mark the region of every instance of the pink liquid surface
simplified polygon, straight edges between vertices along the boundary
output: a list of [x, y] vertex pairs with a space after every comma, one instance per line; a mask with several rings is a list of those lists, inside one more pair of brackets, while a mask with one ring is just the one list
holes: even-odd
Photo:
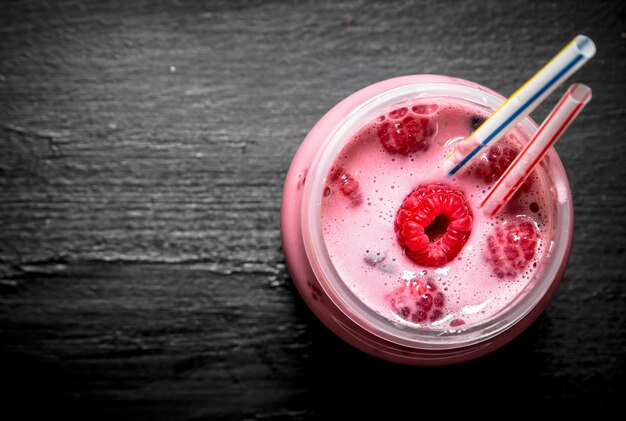
[[[391, 154], [382, 147], [377, 131], [383, 121], [382, 117], [367, 124], [351, 139], [333, 165], [358, 182], [358, 191], [350, 195], [341, 192], [341, 184], [329, 176], [322, 203], [322, 223], [324, 238], [330, 256], [342, 280], [359, 299], [374, 311], [396, 323], [410, 326], [416, 323], [402, 317], [389, 302], [394, 291], [415, 281], [433, 282], [445, 297], [442, 315], [435, 320], [418, 323], [421, 327], [446, 328], [480, 322], [497, 314], [512, 303], [531, 286], [542, 269], [552, 233], [554, 205], [545, 171], [540, 165], [532, 175], [528, 188], [518, 193], [495, 219], [486, 218], [478, 206], [493, 184], [486, 182], [470, 172], [448, 178], [443, 163], [453, 144], [471, 133], [473, 116], [488, 116], [489, 110], [477, 108], [476, 104], [459, 100], [429, 98], [419, 102], [412, 102], [402, 106], [429, 118], [435, 133], [427, 150], [408, 154]], [[473, 222], [471, 234], [458, 256], [442, 267], [428, 267], [417, 264], [407, 256], [395, 237], [394, 222], [398, 210], [406, 196], [419, 186], [433, 183], [442, 183], [463, 193], [472, 212]], [[485, 259], [487, 239], [497, 226], [520, 218], [532, 220], [541, 233], [535, 256], [517, 276], [499, 278]], [[507, 141], [520, 145], [529, 137], [520, 127], [508, 134]], [[389, 113], [400, 107], [396, 106], [385, 114], [384, 121], [390, 121]]]

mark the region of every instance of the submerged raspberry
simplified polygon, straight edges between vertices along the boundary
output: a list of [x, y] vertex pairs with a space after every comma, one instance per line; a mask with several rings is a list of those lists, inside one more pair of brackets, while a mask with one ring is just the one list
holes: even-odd
[[491, 266], [495, 275], [501, 278], [517, 276], [522, 271], [526, 268], [536, 255], [540, 237], [539, 232], [533, 221], [528, 218], [519, 218], [496, 227], [494, 233], [487, 238], [487, 247], [485, 253], [485, 257]]
[[336, 184], [342, 194], [348, 198], [353, 206], [358, 206], [363, 202], [363, 198], [359, 183], [356, 179], [340, 167], [333, 169], [330, 175], [330, 180]]
[[521, 149], [504, 139], [497, 142], [484, 153], [480, 157], [474, 165], [473, 174], [486, 183], [491, 183], [497, 181], [510, 165], [521, 150]]
[[414, 323], [423, 323], [429, 321], [435, 321], [441, 318], [444, 314], [443, 310], [445, 303], [445, 297], [432, 280], [424, 282], [416, 278], [397, 288], [387, 295], [392, 311], [404, 319]]
[[391, 154], [396, 154], [407, 155], [414, 152], [427, 150], [432, 140], [435, 130], [431, 123], [429, 118], [423, 116], [419, 116], [409, 112], [408, 108], [404, 107], [392, 111], [388, 113], [388, 119], [384, 119], [381, 125], [378, 127], [377, 134], [384, 149]]
[[395, 222], [395, 231], [398, 242], [404, 249], [407, 256], [420, 265], [438, 267], [442, 266], [456, 257], [469, 237], [472, 227], [472, 216], [463, 194], [442, 184], [431, 184], [426, 186], [420, 186], [407, 196], [403, 202], [397, 214]]

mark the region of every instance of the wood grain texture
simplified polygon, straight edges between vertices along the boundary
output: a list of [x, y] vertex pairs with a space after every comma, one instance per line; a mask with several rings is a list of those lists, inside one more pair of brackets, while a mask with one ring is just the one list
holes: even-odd
[[[65, 0], [52, 4], [42, 1], [2, 1], [0, 8], [0, 362], [3, 408], [21, 411], [10, 420], [40, 413], [94, 419], [323, 419], [334, 414], [406, 416], [431, 409], [450, 415], [474, 413], [495, 399], [522, 415], [601, 416], [619, 407], [625, 388], [626, 329], [625, 252], [626, 189], [626, 8], [618, 1], [554, 2], [291, 1], [217, 1], [194, 5], [176, 1], [106, 2]], [[575, 207], [575, 238], [568, 271], [550, 307], [526, 333], [494, 354], [466, 364], [434, 370], [396, 366], [363, 355], [338, 340], [317, 321], [297, 295], [285, 268], [279, 232], [279, 207], [284, 177], [301, 139], [326, 110], [357, 89], [385, 78], [412, 73], [440, 73], [473, 80], [508, 95], [578, 32], [591, 36], [598, 48], [597, 54], [573, 79], [591, 85], [595, 97], [556, 147], [570, 177]], [[532, 114], [540, 122], [566, 87], [562, 87]]]

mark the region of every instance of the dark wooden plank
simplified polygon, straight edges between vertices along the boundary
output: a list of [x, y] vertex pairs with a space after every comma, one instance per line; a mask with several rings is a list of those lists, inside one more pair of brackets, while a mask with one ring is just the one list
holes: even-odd
[[[219, 1], [193, 5], [176, 2], [66, 1], [51, 4], [42, 1], [2, 2], [0, 7], [0, 361], [3, 407], [21, 410], [21, 415], [40, 413], [123, 419], [308, 419], [332, 415], [336, 405], [344, 414], [413, 416], [418, 411], [464, 412], [497, 399], [521, 415], [601, 416], [618, 407], [625, 386], [626, 329], [625, 252], [626, 122], [626, 8], [618, 1], [575, 2], [400, 2], [307, 2]], [[474, 80], [509, 95], [576, 33], [586, 33], [597, 43], [598, 54], [573, 78], [594, 88], [594, 99], [556, 147], [570, 176], [575, 208], [575, 239], [569, 268], [552, 304], [529, 331], [495, 354], [467, 364], [431, 370], [392, 365], [358, 353], [328, 332], [310, 313], [293, 288], [284, 265], [279, 232], [279, 206], [284, 176], [301, 139], [325, 111], [348, 94], [374, 81], [409, 73], [440, 73]], [[561, 88], [532, 115], [541, 121], [565, 87]]]

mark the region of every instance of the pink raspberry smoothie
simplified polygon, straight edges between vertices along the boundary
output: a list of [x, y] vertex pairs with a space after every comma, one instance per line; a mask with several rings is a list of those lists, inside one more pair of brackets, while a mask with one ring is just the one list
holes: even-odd
[[362, 127], [343, 149], [334, 163], [324, 191], [321, 214], [324, 239], [330, 256], [342, 280], [359, 299], [377, 313], [397, 323], [424, 326], [456, 326], [479, 322], [496, 314], [515, 300], [542, 270], [545, 247], [551, 237], [552, 219], [551, 195], [541, 166], [495, 220], [487, 217], [477, 208], [494, 183], [511, 162], [528, 136], [520, 126], [483, 154], [475, 166], [466, 173], [447, 178], [443, 162], [455, 143], [467, 137], [489, 112], [463, 100], [425, 100], [411, 102], [388, 111]]
[[357, 92], [340, 102], [318, 121], [301, 144], [286, 176], [281, 207], [281, 234], [287, 266], [300, 295], [318, 318], [332, 331], [354, 347], [379, 358], [410, 365], [440, 365], [458, 363], [485, 355], [514, 339], [542, 313], [555, 292], [567, 266], [572, 239], [573, 211], [568, 181], [556, 152], [551, 149], [523, 186], [495, 218], [487, 218], [479, 208], [479, 204], [538, 127], [528, 117], [496, 143], [487, 148], [469, 170], [448, 178], [445, 158], [500, 105], [505, 98], [482, 86], [465, 80], [435, 75], [412, 75], [382, 81]]

